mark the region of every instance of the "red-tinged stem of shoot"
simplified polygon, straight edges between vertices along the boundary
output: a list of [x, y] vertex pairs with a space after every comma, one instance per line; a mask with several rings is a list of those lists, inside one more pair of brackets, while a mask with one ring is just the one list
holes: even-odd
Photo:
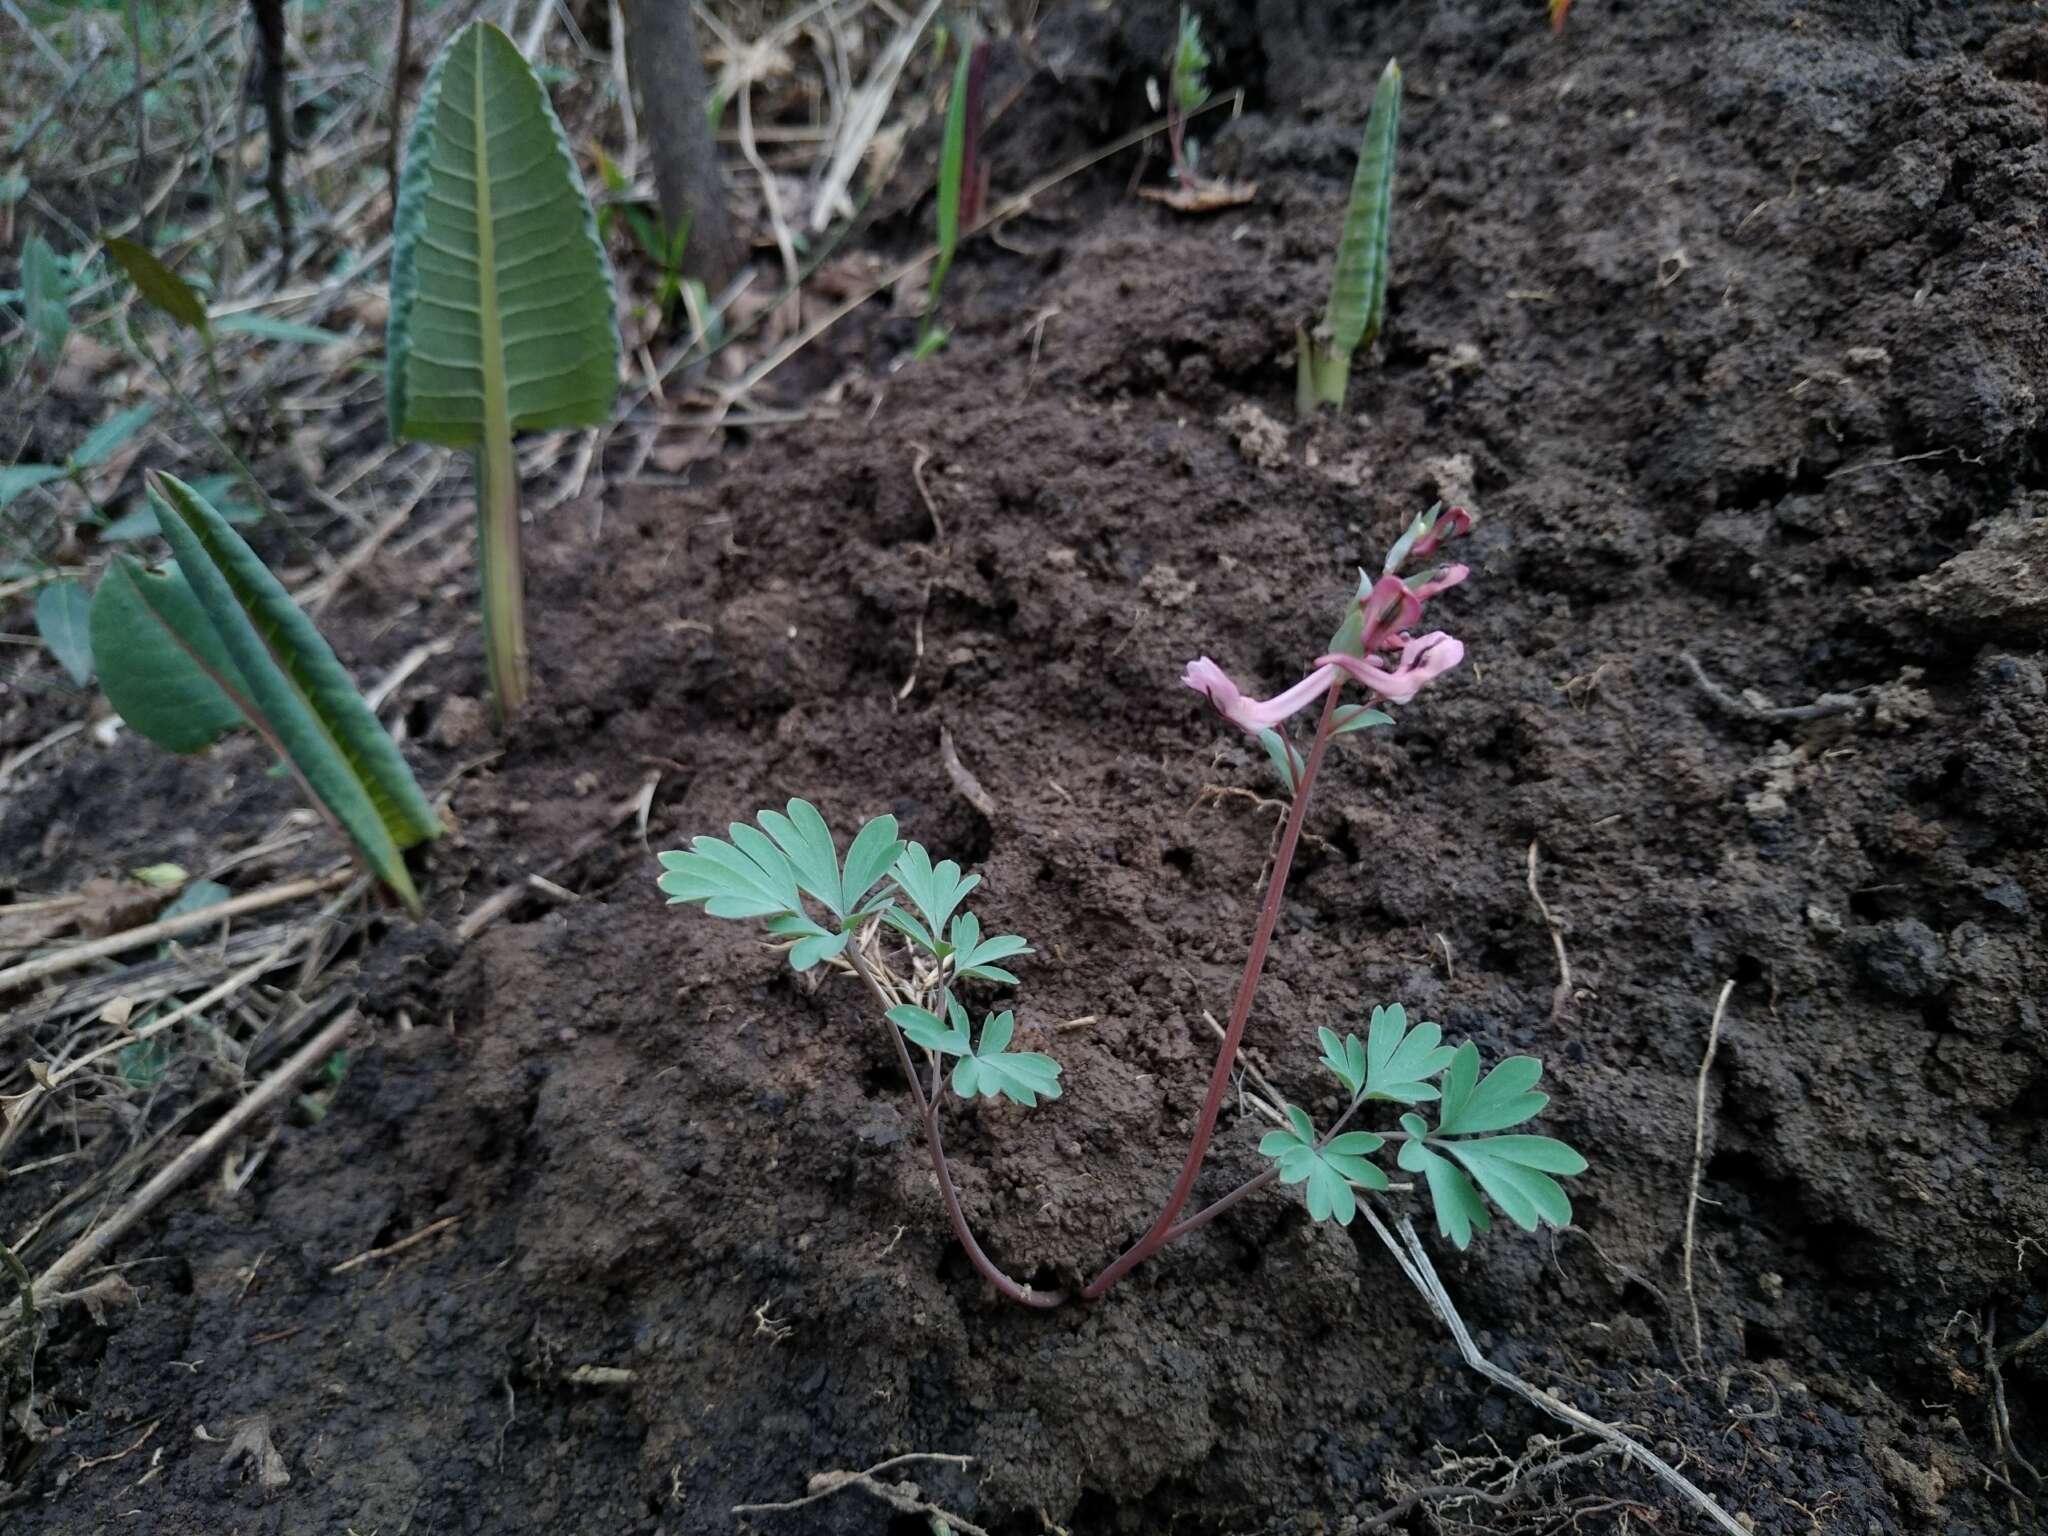
[[[1010, 1302], [1037, 1309], [1053, 1309], [1069, 1300], [1064, 1291], [1040, 1291], [1010, 1279], [983, 1251], [967, 1222], [943, 1146], [940, 1119], [944, 1089], [935, 1077], [933, 1093], [927, 1094], [900, 1029], [885, 1019], [884, 1026], [890, 1035], [923, 1124], [927, 1147], [943, 1201], [955, 1234], [976, 1271]], [[878, 1009], [886, 1016], [892, 1004], [862, 951], [859, 934], [843, 951], [866, 985]]]
[[[1176, 1221], [1192, 1193], [1230, 1083], [1237, 1054], [1261, 978], [1318, 773], [1331, 738], [1342, 680], [1329, 688], [1277, 854], [1260, 917], [1206, 1097], [1182, 1169], [1158, 1218], [1143, 1236], [1081, 1291], [1083, 1299], [1097, 1300], [1129, 1272], [1192, 1226], [1176, 1229]], [[1218, 1212], [1213, 1206], [1193, 1219], [1196, 1225]], [[1218, 1203], [1227, 1204], [1251, 1191], [1248, 1187]]]

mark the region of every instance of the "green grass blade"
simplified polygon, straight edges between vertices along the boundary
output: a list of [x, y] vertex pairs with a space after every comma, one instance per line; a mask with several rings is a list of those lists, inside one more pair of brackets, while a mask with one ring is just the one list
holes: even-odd
[[924, 333], [919, 342], [920, 356], [925, 352], [925, 338], [937, 334], [936, 319], [941, 291], [957, 249], [965, 165], [965, 148], [972, 46], [963, 45], [958, 58], [943, 133], [937, 196], [937, 228], [939, 252], [930, 283]]

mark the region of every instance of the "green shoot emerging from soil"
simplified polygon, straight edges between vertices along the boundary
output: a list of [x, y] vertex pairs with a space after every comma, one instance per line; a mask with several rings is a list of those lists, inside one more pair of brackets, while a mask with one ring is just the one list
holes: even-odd
[[[662, 852], [659, 885], [674, 903], [700, 904], [711, 917], [761, 920], [799, 973], [823, 965], [857, 977], [865, 984], [911, 1090], [942, 1197], [957, 1237], [978, 1271], [1007, 1298], [1032, 1307], [1057, 1306], [1065, 1297], [1017, 1283], [990, 1261], [968, 1227], [945, 1155], [940, 1116], [946, 1102], [945, 1061], [952, 1060], [951, 1089], [962, 1100], [1006, 1099], [1027, 1109], [1060, 1096], [1060, 1066], [1043, 1052], [1012, 1049], [1017, 1027], [1012, 1011], [985, 1014], [977, 1036], [958, 991], [962, 984], [1013, 987], [1018, 979], [1000, 964], [1032, 951], [1020, 935], [983, 933], [980, 921], [961, 904], [981, 881], [948, 859], [934, 864], [922, 845], [900, 841], [893, 815], [862, 825], [842, 858], [823, 815], [809, 802], [794, 798], [783, 813], [763, 809], [755, 825], [732, 823], [726, 840], [697, 836], [689, 851]], [[923, 1056], [922, 1076], [912, 1048]]]
[[1390, 59], [1376, 86], [1341, 235], [1331, 293], [1323, 318], [1313, 332], [1298, 331], [1297, 407], [1304, 416], [1324, 405], [1343, 408], [1353, 354], [1362, 347], [1369, 349], [1381, 330], [1385, 311], [1392, 190], [1402, 83], [1398, 62]]
[[979, 132], [987, 65], [987, 42], [964, 46], [958, 60], [943, 132], [936, 212], [938, 251], [930, 281], [925, 312], [912, 358], [921, 360], [944, 347], [950, 333], [938, 320], [941, 294], [956, 254], [962, 226], [970, 228], [979, 220], [983, 170], [979, 163]]
[[501, 721], [520, 711], [529, 687], [520, 543], [519, 472], [512, 439], [516, 430], [601, 426], [609, 419], [616, 393], [619, 344], [610, 278], [593, 212], [545, 89], [512, 40], [488, 22], [472, 22], [448, 41], [428, 77], [408, 143], [394, 223], [390, 317], [387, 341], [387, 406], [391, 435], [475, 452], [485, 640], [493, 697]]

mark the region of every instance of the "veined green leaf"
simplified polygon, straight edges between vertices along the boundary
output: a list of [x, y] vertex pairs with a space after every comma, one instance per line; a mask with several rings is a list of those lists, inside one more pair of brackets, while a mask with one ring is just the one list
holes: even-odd
[[90, 633], [90, 598], [83, 583], [75, 579], [64, 579], [46, 584], [38, 593], [34, 613], [37, 630], [55, 658], [74, 681], [83, 687], [92, 681], [94, 670]]
[[906, 846], [897, 836], [897, 824], [894, 815], [885, 815], [863, 824], [846, 854], [841, 882], [841, 901], [843, 909], [850, 914], [859, 906], [868, 893], [898, 861]]
[[692, 852], [670, 851], [658, 855], [664, 871], [657, 883], [673, 904], [702, 902], [708, 915], [732, 920], [801, 913], [802, 900], [787, 858], [757, 828], [734, 822], [728, 828], [730, 843], [706, 835], [692, 839]]
[[70, 332], [70, 276], [52, 247], [41, 236], [30, 236], [22, 245], [19, 266], [21, 284], [20, 304], [37, 352], [49, 360], [60, 355]]
[[102, 246], [128, 276], [146, 301], [179, 324], [202, 334], [208, 332], [208, 317], [204, 303], [187, 283], [144, 246], [123, 236], [103, 237]]
[[[1006, 1011], [985, 1017], [979, 1044], [958, 1062], [951, 1077], [955, 1091], [963, 1098], [1004, 1096], [1027, 1108], [1034, 1107], [1041, 1097], [1048, 1100], [1060, 1097], [1060, 1066], [1051, 1056], [1035, 1052], [1012, 1052], [1007, 1049], [1014, 1035], [1014, 1014]], [[955, 1018], [957, 1028], [966, 1027], [963, 1009]], [[959, 1007], [949, 1000], [949, 1013]]]
[[468, 449], [482, 445], [492, 415], [518, 429], [598, 426], [609, 418], [616, 392], [619, 348], [611, 281], [589, 202], [547, 93], [510, 38], [487, 22], [472, 22], [453, 37], [432, 66], [408, 141], [395, 220], [387, 389], [391, 435]]
[[[313, 625], [239, 535], [190, 487], [170, 476], [157, 476], [150, 487], [160, 524], [198, 608], [231, 663], [247, 712], [280, 748], [305, 786], [355, 843], [371, 867], [411, 908], [419, 903], [400, 851], [439, 834], [439, 822], [399, 752]], [[173, 632], [170, 638], [192, 649], [186, 636]], [[106, 655], [97, 655], [103, 672], [111, 667]]]
[[23, 493], [37, 486], [64, 478], [67, 472], [63, 466], [40, 464], [16, 464], [0, 467], [0, 511], [4, 509]]
[[144, 405], [116, 413], [97, 425], [71, 454], [70, 467], [79, 470], [98, 468], [153, 418], [156, 408], [152, 405]]
[[110, 705], [129, 726], [158, 745], [181, 755], [201, 751], [246, 720], [237, 698], [246, 697], [246, 687], [177, 565], [153, 572], [129, 555], [115, 555], [95, 592], [90, 615], [90, 636], [101, 685]]

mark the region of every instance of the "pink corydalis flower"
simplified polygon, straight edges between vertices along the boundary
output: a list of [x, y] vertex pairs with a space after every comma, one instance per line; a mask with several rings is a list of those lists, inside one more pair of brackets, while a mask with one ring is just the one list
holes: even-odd
[[1263, 701], [1247, 697], [1218, 665], [1205, 655], [1187, 664], [1182, 679], [1184, 686], [1204, 694], [1221, 715], [1250, 736], [1272, 728], [1322, 697], [1339, 675], [1335, 665], [1324, 664], [1284, 693]]
[[1321, 667], [1336, 667], [1383, 700], [1398, 704], [1408, 703], [1425, 686], [1461, 664], [1466, 650], [1460, 640], [1439, 630], [1417, 637], [1401, 637], [1399, 658], [1391, 667], [1380, 654], [1370, 654], [1362, 659], [1336, 653], [1319, 659]]
[[1466, 536], [1472, 529], [1474, 520], [1464, 508], [1454, 507], [1441, 513], [1427, 531], [1406, 552], [1413, 558], [1434, 554], [1443, 543]]

